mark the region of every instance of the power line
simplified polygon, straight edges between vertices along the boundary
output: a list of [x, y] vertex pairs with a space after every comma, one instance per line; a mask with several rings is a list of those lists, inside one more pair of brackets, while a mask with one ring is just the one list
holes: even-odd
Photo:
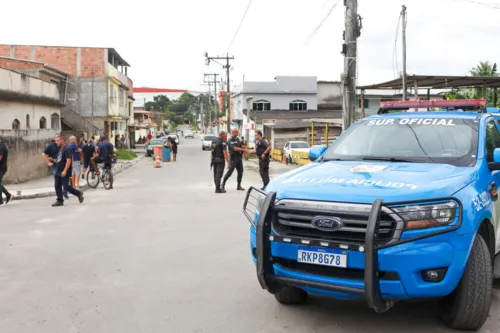
[[337, 0], [332, 6], [327, 14], [324, 18], [319, 24], [316, 28], [308, 37], [305, 42], [305, 44], [310, 44], [310, 43], [315, 35], [319, 30], [324, 23], [329, 17], [334, 10], [338, 5], [340, 2], [340, 0]]
[[253, 1], [254, 0], [250, 0], [247, 6], [243, 16], [234, 35], [227, 48], [225, 52], [227, 52], [231, 46], [237, 36], [242, 25], [246, 16]]

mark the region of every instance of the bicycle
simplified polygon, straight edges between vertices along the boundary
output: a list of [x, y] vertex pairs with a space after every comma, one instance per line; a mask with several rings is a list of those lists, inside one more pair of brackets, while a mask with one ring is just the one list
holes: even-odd
[[110, 190], [113, 186], [113, 182], [112, 163], [105, 163], [105, 166], [98, 166], [101, 171], [99, 176], [96, 176], [94, 169], [91, 167], [88, 172], [86, 176], [89, 187], [94, 189], [98, 187], [101, 180], [103, 185], [106, 190]]

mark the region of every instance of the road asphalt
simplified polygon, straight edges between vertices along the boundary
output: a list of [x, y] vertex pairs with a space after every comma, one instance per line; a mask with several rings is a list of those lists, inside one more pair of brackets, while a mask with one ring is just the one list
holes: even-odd
[[[83, 205], [72, 199], [64, 207], [52, 208], [54, 197], [16, 201], [0, 209], [0, 333], [162, 333], [203, 332], [254, 333], [295, 332], [299, 333], [450, 332], [436, 319], [436, 302], [398, 303], [393, 310], [383, 315], [376, 314], [362, 301], [340, 301], [312, 296], [306, 305], [289, 307], [278, 304], [273, 296], [259, 288], [249, 248], [249, 225], [241, 211], [245, 192], [236, 192], [236, 173], [227, 184], [228, 193], [216, 195], [209, 166], [209, 153], [201, 150], [199, 138], [181, 140], [177, 163], [164, 163], [161, 168], [154, 168], [151, 159], [144, 159], [117, 177], [114, 190], [108, 191], [101, 188], [86, 191]], [[499, 314], [500, 310], [499, 294], [495, 291], [490, 317], [481, 332], [500, 332]], [[243, 186], [262, 186], [257, 172], [246, 170]]]

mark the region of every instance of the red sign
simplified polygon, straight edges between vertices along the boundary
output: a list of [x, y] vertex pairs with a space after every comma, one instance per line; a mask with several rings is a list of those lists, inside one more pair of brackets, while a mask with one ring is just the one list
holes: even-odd
[[399, 109], [422, 108], [471, 108], [471, 107], [475, 108], [486, 107], [486, 99], [465, 99], [461, 100], [430, 100], [408, 101], [392, 101], [380, 102], [381, 109], [390, 109], [394, 110]]

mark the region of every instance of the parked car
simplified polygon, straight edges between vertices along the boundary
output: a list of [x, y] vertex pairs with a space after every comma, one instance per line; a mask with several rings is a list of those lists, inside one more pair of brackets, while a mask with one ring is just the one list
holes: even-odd
[[187, 132], [184, 134], [184, 138], [189, 138], [194, 139], [194, 135], [193, 132]]
[[310, 145], [306, 142], [302, 141], [290, 141], [285, 144], [283, 151], [287, 159], [291, 158], [291, 154], [292, 150], [294, 151], [305, 152], [309, 153], [310, 149]]
[[164, 138], [161, 138], [157, 139], [153, 139], [147, 142], [146, 147], [146, 156], [150, 157], [151, 156], [153, 155], [154, 151], [154, 147], [163, 147], [166, 141], [166, 139]]
[[[381, 108], [378, 115], [357, 121], [330, 146], [320, 145], [311, 147], [309, 157], [312, 163], [284, 174], [272, 180], [264, 190], [251, 187], [244, 203], [244, 211], [251, 224], [250, 233], [251, 254], [260, 286], [271, 293], [280, 304], [305, 304], [309, 293], [345, 299], [364, 298], [377, 313], [387, 312], [400, 300], [437, 298], [441, 305], [435, 312], [451, 328], [463, 330], [479, 330], [489, 316], [492, 297], [492, 280], [500, 278], [500, 203], [498, 192], [500, 181], [500, 109], [487, 108], [485, 99], [480, 110], [466, 111], [410, 112], [387, 113]], [[477, 100], [454, 100], [443, 103], [442, 107], [456, 106], [460, 103], [471, 106], [478, 104]], [[417, 107], [422, 101], [404, 103], [407, 108]]]
[[214, 141], [218, 138], [217, 137], [213, 135], [206, 135], [201, 139], [202, 143], [202, 150], [211, 149], [212, 143]]

